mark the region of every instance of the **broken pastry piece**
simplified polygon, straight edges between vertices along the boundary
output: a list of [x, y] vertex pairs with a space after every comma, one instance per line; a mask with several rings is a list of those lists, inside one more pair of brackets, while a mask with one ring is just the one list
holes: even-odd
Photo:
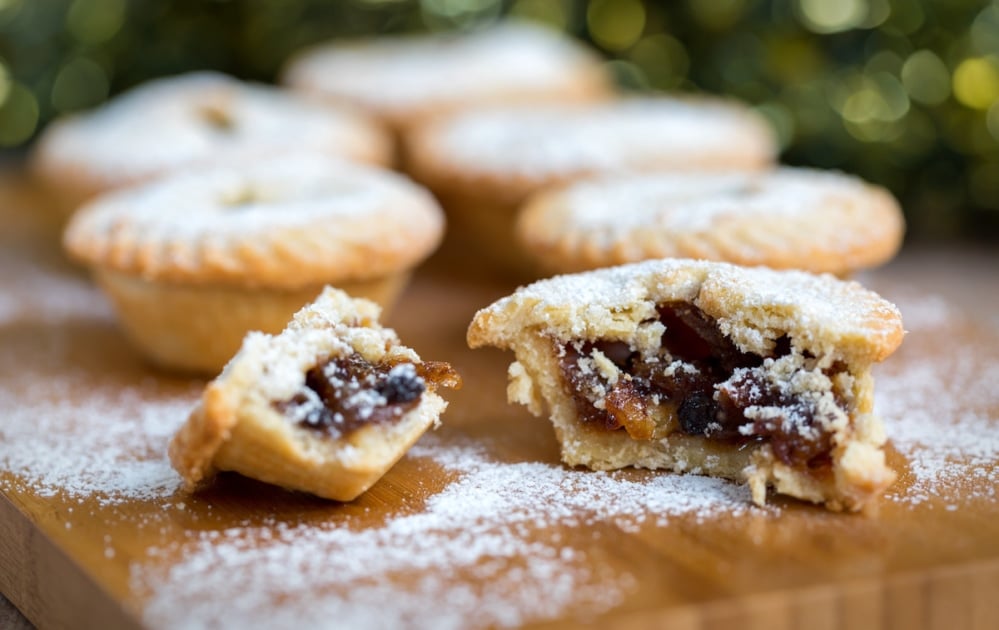
[[431, 425], [436, 425], [447, 404], [436, 392], [441, 387], [460, 388], [461, 378], [448, 363], [424, 361], [413, 350], [401, 344], [395, 332], [378, 324], [379, 306], [365, 299], [353, 299], [338, 289], [326, 288], [315, 302], [300, 310], [281, 334], [249, 333], [241, 348], [217, 378], [207, 386], [202, 399], [170, 444], [169, 453], [173, 466], [192, 488], [218, 471], [231, 470], [262, 481], [340, 501], [353, 500], [383, 476]]
[[515, 351], [516, 360], [509, 368], [508, 400], [526, 405], [534, 415], [550, 414], [565, 463], [603, 470], [632, 466], [696, 473], [748, 481], [756, 504], [765, 504], [767, 488], [835, 510], [859, 510], [885, 490], [896, 476], [885, 464], [883, 427], [874, 412], [871, 365], [889, 356], [900, 344], [904, 333], [898, 308], [856, 283], [800, 272], [741, 267], [719, 262], [664, 259], [557, 277], [534, 283], [476, 313], [467, 335], [471, 348], [490, 345]]

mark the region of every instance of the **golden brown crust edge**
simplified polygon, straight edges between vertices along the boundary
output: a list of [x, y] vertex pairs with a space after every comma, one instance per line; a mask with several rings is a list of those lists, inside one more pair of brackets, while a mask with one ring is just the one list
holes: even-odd
[[[746, 266], [767, 266], [777, 269], [798, 269], [815, 273], [830, 273], [841, 276], [886, 263], [898, 253], [905, 231], [905, 224], [899, 204], [888, 190], [865, 183], [864, 215], [856, 211], [831, 213], [817, 207], [813, 214], [789, 218], [776, 212], [770, 218], [756, 214], [743, 217], [729, 215], [696, 229], [665, 232], [652, 225], [640, 227], [622, 233], [608, 242], [606, 234], [572, 226], [565, 192], [573, 186], [572, 182], [546, 188], [529, 196], [518, 213], [515, 230], [517, 243], [549, 273], [572, 273], [657, 258], [687, 258], [720, 261]], [[830, 239], [829, 232], [844, 234], [846, 238]]]

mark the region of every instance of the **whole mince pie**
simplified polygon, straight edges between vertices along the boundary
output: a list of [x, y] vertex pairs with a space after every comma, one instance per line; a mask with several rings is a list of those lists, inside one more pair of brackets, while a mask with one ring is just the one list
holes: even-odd
[[725, 263], [665, 258], [534, 282], [477, 313], [467, 333], [470, 347], [490, 345], [515, 351], [516, 360], [509, 368], [508, 400], [526, 405], [533, 414], [550, 413], [566, 464], [605, 470], [631, 466], [696, 473], [748, 481], [755, 503], [765, 504], [767, 488], [835, 510], [859, 510], [885, 490], [897, 476], [885, 463], [883, 427], [874, 412], [871, 365], [888, 357], [903, 341], [902, 319], [895, 306], [856, 283], [802, 272], [743, 267]]
[[904, 218], [899, 204], [887, 190], [842, 173], [800, 168], [783, 167], [766, 170], [710, 171], [609, 174], [580, 181], [564, 187], [544, 190], [527, 201], [517, 217], [516, 236], [521, 246], [549, 273], [568, 273], [664, 257], [691, 258], [834, 274], [840, 277], [887, 262], [898, 252], [904, 233]]
[[369, 300], [351, 298], [341, 291], [327, 287], [315, 302], [300, 310], [280, 334], [250, 333], [222, 373], [206, 387], [202, 399], [169, 445], [171, 463], [191, 488], [212, 477], [216, 471], [230, 470], [258, 480], [336, 500], [352, 501], [384, 475], [431, 425], [436, 425], [447, 404], [436, 392], [442, 387], [459, 388], [462, 380], [448, 363], [424, 361], [411, 349], [401, 344], [395, 332], [378, 324], [380, 308]]
[[356, 296], [371, 299], [390, 309], [415, 268], [435, 250], [444, 232], [444, 215], [430, 193], [401, 176], [381, 169], [345, 162], [308, 150], [266, 159], [248, 159], [170, 175], [148, 183], [102, 195], [78, 211], [69, 222], [62, 241], [69, 256], [89, 267], [94, 279], [111, 300], [128, 339], [152, 363], [169, 370], [215, 375], [221, 370], [249, 331], [279, 332], [297, 310], [314, 299], [327, 284]]
[[241, 160], [261, 161], [306, 150], [350, 161], [383, 166], [393, 163], [392, 143], [382, 126], [364, 114], [345, 107], [319, 103], [264, 84], [248, 83], [220, 73], [200, 71], [151, 80], [116, 96], [93, 110], [60, 118], [47, 127], [35, 144], [29, 163], [30, 170], [66, 218], [86, 201], [106, 192], [150, 181], [185, 170], [202, 169]]

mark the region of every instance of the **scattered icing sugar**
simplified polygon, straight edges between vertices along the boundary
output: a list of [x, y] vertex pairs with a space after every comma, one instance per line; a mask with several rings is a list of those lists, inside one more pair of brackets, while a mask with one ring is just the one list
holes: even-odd
[[909, 483], [898, 484], [887, 493], [894, 502], [917, 505], [935, 498], [950, 497], [996, 501], [999, 484], [999, 381], [999, 350], [996, 343], [985, 345], [968, 340], [955, 341], [950, 329], [959, 317], [941, 297], [912, 297], [901, 303], [912, 343], [919, 337], [950, 340], [945, 352], [924, 351], [903, 361], [890, 359], [876, 371], [876, 406], [893, 446], [907, 459], [909, 470], [905, 477]]
[[[221, 530], [189, 528], [181, 541], [151, 547], [130, 565], [132, 589], [143, 597], [144, 622], [151, 627], [182, 627], [327, 625], [333, 621], [346, 627], [467, 627], [510, 626], [573, 615], [597, 614], [621, 604], [636, 587], [639, 578], [590, 555], [585, 537], [603, 530], [630, 532], [669, 525], [681, 517], [704, 521], [756, 514], [744, 486], [695, 475], [651, 474], [639, 476], [574, 470], [544, 463], [497, 461], [481, 446], [428, 434], [408, 456], [427, 459], [448, 472], [451, 480], [416, 512], [390, 514], [382, 524], [360, 529], [334, 524], [288, 524], [269, 519], [262, 525], [240, 525]], [[80, 280], [37, 270], [23, 286], [0, 264], [0, 279], [31, 308], [51, 307], [41, 318], [51, 337], [31, 347], [30, 360], [16, 351], [0, 353], [0, 470], [0, 491], [95, 498], [103, 506], [144, 500], [184, 510], [174, 497], [180, 481], [165, 459], [166, 444], [196, 402], [201, 386], [167, 387], [159, 378], [112, 376], [72, 366], [70, 356], [82, 343], [64, 328], [87, 321], [111, 328], [114, 324], [99, 294]], [[927, 351], [919, 339], [947, 339], [957, 317], [944, 300], [934, 297], [899, 299], [911, 335], [900, 351], [912, 355], [892, 358], [878, 368], [876, 401], [895, 449], [909, 462], [908, 482], [889, 491], [888, 498], [902, 508], [914, 510], [937, 497], [997, 502], [999, 447], [999, 358], [995, 343], [972, 347], [972, 341], [956, 342], [944, 352]], [[15, 339], [17, 326], [39, 321], [38, 311], [5, 306], [0, 327], [7, 341]], [[308, 606], [283, 605], [308, 590]], [[116, 556], [113, 540], [105, 537], [104, 554]]]
[[[4, 352], [0, 353], [0, 402], [0, 469], [12, 474], [0, 477], [0, 490], [11, 491], [15, 486], [28, 487], [38, 496], [96, 497], [101, 505], [169, 498], [181, 484], [165, 457], [165, 444], [189, 414], [198, 393], [194, 386], [169, 394], [150, 378], [132, 378], [127, 384], [107, 382], [78, 368], [70, 369], [75, 342], [65, 328], [81, 322], [113, 327], [110, 309], [98, 290], [81, 278], [46, 269], [0, 251], [0, 287], [0, 333], [8, 335]], [[11, 346], [8, 330], [16, 330], [20, 326], [47, 326], [53, 331], [49, 338], [31, 347], [29, 357]]]
[[107, 301], [83, 276], [75, 277], [62, 273], [58, 273], [27, 263], [19, 256], [0, 248], [0, 298], [0, 326], [26, 321], [55, 323], [69, 318], [83, 316], [100, 318], [109, 316], [111, 311]]
[[[17, 477], [0, 477], [0, 489], [10, 491], [14, 485], [30, 486], [34, 494], [41, 496], [95, 497], [102, 506], [141, 500], [160, 500], [172, 496], [182, 484], [165, 457], [166, 443], [185, 420], [196, 400], [198, 393], [194, 387], [180, 394], [164, 396], [153, 383], [140, 382], [133, 385], [102, 387], [87, 379], [71, 375], [26, 375], [28, 379], [6, 379], [0, 382], [0, 409], [4, 409], [4, 420], [0, 427], [0, 468]], [[36, 377], [36, 385], [30, 385], [31, 376]]]
[[541, 106], [482, 110], [459, 115], [431, 129], [427, 137], [442, 160], [462, 172], [468, 170], [522, 175], [532, 180], [581, 171], [608, 172], [651, 166], [695, 169], [699, 167], [749, 167], [768, 162], [775, 152], [772, 135], [763, 123], [748, 110], [727, 103], [659, 98], [635, 98], [606, 104], [583, 106]]
[[[595, 614], [617, 605], [637, 580], [628, 574], [587, 566], [587, 552], [552, 533], [555, 529], [606, 523], [626, 531], [665, 524], [681, 513], [701, 519], [760, 510], [749, 506], [747, 491], [728, 482], [696, 476], [660, 475], [636, 483], [616, 474], [575, 471], [543, 463], [497, 463], [475, 447], [445, 444], [429, 435], [410, 454], [429, 458], [460, 477], [430, 499], [420, 513], [395, 517], [382, 526], [354, 531], [346, 527], [276, 526], [272, 536], [250, 528], [205, 533], [196, 540], [149, 553], [181, 558], [165, 570], [134, 564], [132, 576], [134, 590], [150, 594], [143, 620], [152, 627], [211, 627], [228, 625], [311, 626], [334, 620], [347, 628], [416, 627], [452, 628], [509, 626], [553, 618], [569, 612]], [[275, 607], [272, 603], [306, 590], [311, 594], [308, 606]]]

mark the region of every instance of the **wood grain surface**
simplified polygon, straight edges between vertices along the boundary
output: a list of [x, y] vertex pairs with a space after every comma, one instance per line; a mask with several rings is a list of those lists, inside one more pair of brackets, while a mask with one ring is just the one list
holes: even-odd
[[[831, 514], [812, 506], [776, 499], [772, 508], [671, 514], [665, 521], [649, 518], [622, 528], [615, 519], [552, 519], [520, 536], [562, 548], [582, 550], [582, 564], [564, 568], [587, 573], [557, 607], [515, 611], [490, 623], [559, 628], [587, 623], [610, 628], [721, 628], [860, 628], [999, 629], [999, 500], [988, 487], [996, 477], [996, 461], [982, 463], [983, 476], [948, 485], [941, 494], [908, 501], [920, 474], [900, 451], [890, 449], [890, 459], [903, 475], [877, 510], [861, 515]], [[171, 590], [152, 592], [138, 576], [166, 572], [192, 552], [186, 542], [211, 540], [205, 532], [240, 532], [250, 549], [266, 545], [275, 531], [304, 536], [340, 526], [354, 532], [378, 528], [404, 515], [418, 515], [459, 477], [424, 451], [403, 459], [383, 480], [353, 504], [337, 504], [275, 489], [234, 475], [223, 475], [213, 487], [192, 496], [180, 491], [165, 497], [111, 502], [76, 492], [43, 492], [25, 471], [0, 470], [0, 590], [32, 623], [42, 627], [130, 627], [202, 624], [202, 619], [184, 619], [183, 598], [166, 613], [156, 613]], [[451, 396], [443, 427], [428, 438], [435, 448], [473, 444], [499, 466], [540, 462], [559, 475], [558, 449], [549, 424], [505, 403], [505, 371], [511, 357], [497, 351], [469, 351], [463, 333], [474, 311], [513, 287], [432, 269], [418, 274], [388, 322], [425, 358], [452, 361], [467, 385]], [[73, 384], [57, 391], [70, 403], [85, 400], [89, 391], [142, 390], [148, 401], [195, 394], [203, 382], [161, 374], [146, 366], [121, 335], [111, 315], [53, 321], [29, 313], [0, 320], [0, 382], [16, 382], [20, 374], [74, 374]], [[910, 334], [899, 353], [884, 365], [885, 374], [923, 364], [959, 348], [971, 348], [980, 361], [999, 361], [999, 293], [995, 277], [999, 257], [990, 251], [911, 250], [891, 265], [860, 278], [890, 299], [917, 301], [928, 295], [961, 309], [932, 334]], [[83, 274], [63, 260], [57, 245], [58, 225], [18, 172], [7, 169], [0, 179], [0, 265], [10, 269], [36, 269], [92, 292]], [[464, 569], [450, 573], [438, 566], [422, 571], [412, 568], [391, 579], [400, 595], [433, 577], [449, 595], [460, 586], [475, 594], [488, 587], [482, 572]], [[274, 613], [313, 606], [322, 598], [350, 599], [353, 585], [332, 582], [313, 592], [307, 588], [274, 600]], [[999, 403], [981, 396], [958, 411], [987, 416], [990, 441], [999, 431]], [[10, 299], [32, 303], [24, 285], [0, 271], [0, 288]], [[626, 471], [613, 478], [647, 485], [658, 473]], [[17, 627], [24, 622], [10, 609], [0, 605], [0, 627]], [[44, 387], [24, 387], [24, 406]], [[458, 619], [462, 628], [482, 624], [470, 614]], [[616, 595], [602, 604], [601, 589]], [[0, 408], [0, 423], [14, 410]]]

